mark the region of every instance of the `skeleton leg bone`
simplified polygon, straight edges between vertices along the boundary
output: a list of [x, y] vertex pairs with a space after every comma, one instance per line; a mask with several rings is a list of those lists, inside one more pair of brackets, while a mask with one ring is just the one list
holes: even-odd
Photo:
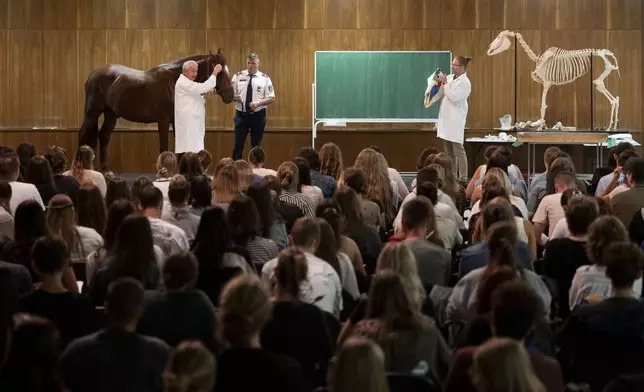
[[613, 120], [615, 115], [616, 103], [616, 98], [614, 98], [606, 88], [603, 82], [600, 82], [597, 86], [597, 90], [601, 93], [607, 98], [611, 105], [611, 110], [610, 121], [608, 126], [607, 131], [611, 131], [613, 128], [614, 130], [613, 125], [614, 125]]
[[[546, 100], [548, 91], [550, 87], [550, 83], [545, 83], [543, 86], [542, 100], [540, 114], [540, 119], [536, 122], [539, 124], [538, 129], [539, 130], [546, 128], [545, 116], [547, 107]], [[533, 125], [535, 125], [534, 122]]]

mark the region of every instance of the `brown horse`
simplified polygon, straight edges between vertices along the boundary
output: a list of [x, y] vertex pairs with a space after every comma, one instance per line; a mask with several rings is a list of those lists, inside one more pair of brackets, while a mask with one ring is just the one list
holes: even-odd
[[[170, 123], [174, 125], [174, 90], [176, 82], [182, 72], [183, 63], [189, 60], [194, 60], [199, 64], [196, 82], [204, 82], [209, 78], [216, 64], [221, 64], [224, 70], [217, 75], [216, 92], [226, 104], [232, 102], [234, 94], [224, 56], [219, 49], [217, 54], [198, 55], [174, 61], [145, 71], [130, 68], [117, 64], [108, 65], [94, 70], [89, 76], [85, 84], [85, 102], [84, 119], [79, 135], [79, 146], [88, 145], [95, 150], [100, 141], [100, 162], [102, 171], [108, 172], [108, 149], [110, 138], [119, 117], [138, 123], [158, 123], [161, 152], [168, 150], [168, 135]], [[98, 121], [101, 114], [105, 116], [99, 132]]]

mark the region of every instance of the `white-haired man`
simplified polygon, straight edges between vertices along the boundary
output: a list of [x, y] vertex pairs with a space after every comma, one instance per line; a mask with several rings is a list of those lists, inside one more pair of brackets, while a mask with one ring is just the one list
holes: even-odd
[[247, 69], [239, 72], [235, 74], [231, 82], [234, 90], [236, 105], [236, 114], [234, 120], [234, 141], [233, 160], [242, 159], [244, 145], [249, 131], [251, 135], [251, 145], [253, 148], [261, 144], [266, 124], [266, 106], [272, 104], [276, 98], [271, 79], [265, 74], [259, 71], [260, 61], [258, 55], [254, 53], [250, 53], [247, 57]]
[[182, 67], [182, 73], [176, 83], [174, 97], [174, 116], [175, 154], [182, 154], [186, 152], [197, 152], [204, 149], [205, 127], [205, 95], [213, 90], [216, 86], [216, 77], [222, 69], [222, 65], [218, 64], [213, 68], [212, 75], [203, 83], [199, 83], [195, 81], [198, 73], [198, 65], [195, 61], [189, 60], [184, 63]]

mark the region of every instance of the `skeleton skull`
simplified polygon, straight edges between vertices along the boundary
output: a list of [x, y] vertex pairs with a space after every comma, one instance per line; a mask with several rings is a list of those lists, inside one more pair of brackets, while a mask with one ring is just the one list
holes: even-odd
[[488, 56], [492, 56], [500, 53], [510, 48], [512, 43], [509, 37], [513, 37], [513, 33], [508, 31], [509, 30], [505, 30], [501, 32], [489, 46], [487, 53]]

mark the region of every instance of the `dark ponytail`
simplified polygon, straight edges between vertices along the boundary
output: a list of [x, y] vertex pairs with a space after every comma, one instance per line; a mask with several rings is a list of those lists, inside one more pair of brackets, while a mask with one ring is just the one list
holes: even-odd
[[324, 218], [316, 218], [316, 222], [320, 229], [320, 241], [315, 253], [316, 256], [330, 264], [338, 274], [340, 277], [342, 275], [338, 258], [338, 247], [339, 247], [333, 227]]
[[276, 281], [278, 293], [291, 294], [295, 299], [299, 299], [300, 295], [300, 285], [302, 281], [306, 280], [308, 271], [308, 266], [306, 261], [306, 257], [302, 251], [294, 248], [290, 248], [281, 252], [275, 272]]
[[518, 271], [518, 257], [517, 250], [518, 240], [516, 223], [513, 221], [503, 221], [492, 224], [487, 233], [487, 240], [489, 255], [488, 268], [497, 267], [508, 267], [514, 271]]

